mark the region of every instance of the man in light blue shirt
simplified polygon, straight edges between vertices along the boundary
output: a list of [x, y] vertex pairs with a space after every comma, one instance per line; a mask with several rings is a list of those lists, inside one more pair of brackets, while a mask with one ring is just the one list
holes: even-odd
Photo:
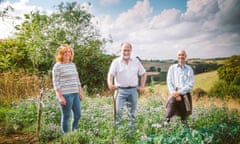
[[167, 124], [170, 122], [170, 118], [175, 115], [180, 116], [183, 123], [184, 123], [185, 125], [187, 116], [191, 114], [192, 105], [192, 101], [190, 93], [191, 89], [192, 90], [194, 83], [194, 74], [192, 68], [184, 62], [186, 61], [187, 55], [185, 50], [179, 50], [177, 54], [178, 64], [174, 64], [170, 66], [168, 71], [167, 78], [167, 83], [170, 95], [169, 102], [168, 100], [167, 106], [166, 119], [165, 124]]

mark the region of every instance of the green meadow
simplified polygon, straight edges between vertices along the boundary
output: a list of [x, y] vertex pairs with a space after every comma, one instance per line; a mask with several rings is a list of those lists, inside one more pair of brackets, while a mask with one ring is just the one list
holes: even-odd
[[[197, 101], [193, 95], [193, 114], [188, 118], [189, 126], [184, 126], [177, 117], [173, 118], [170, 125], [164, 125], [165, 106], [167, 101], [167, 88], [164, 84], [146, 87], [145, 92], [139, 95], [138, 105], [136, 115], [136, 123], [134, 131], [128, 131], [128, 118], [127, 116], [128, 108], [124, 106], [123, 113], [122, 125], [120, 128], [116, 129], [114, 125], [113, 112], [113, 107], [112, 94], [92, 96], [86, 95], [84, 99], [81, 103], [82, 115], [80, 121], [78, 130], [64, 135], [61, 134], [60, 129], [60, 115], [59, 106], [55, 98], [54, 90], [50, 89], [45, 89], [43, 100], [41, 103], [43, 107], [42, 111], [40, 127], [40, 132], [38, 136], [36, 135], [37, 119], [37, 109], [39, 102], [37, 98], [32, 98], [21, 100], [17, 103], [12, 103], [11, 106], [1, 106], [0, 114], [1, 122], [5, 127], [1, 128], [1, 134], [0, 139], [4, 142], [8, 139], [7, 135], [19, 133], [23, 135], [27, 135], [31, 134], [31, 136], [17, 141], [19, 143], [27, 143], [31, 142], [38, 143], [67, 144], [65, 143], [82, 144], [104, 144], [108, 143], [123, 144], [166, 144], [170, 143], [175, 144], [203, 144], [207, 143], [212, 144], [223, 144], [227, 143], [236, 144], [240, 143], [240, 124], [239, 103], [232, 104], [231, 101], [226, 101], [205, 97], [204, 97]], [[202, 88], [207, 92], [217, 79], [217, 75], [216, 71], [211, 72], [200, 74], [195, 76], [195, 84], [194, 88]], [[234, 107], [229, 107], [229, 105], [234, 105]]]

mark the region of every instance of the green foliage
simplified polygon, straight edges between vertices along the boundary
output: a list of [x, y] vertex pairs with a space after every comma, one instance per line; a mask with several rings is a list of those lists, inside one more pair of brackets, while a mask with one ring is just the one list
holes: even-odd
[[41, 126], [40, 136], [39, 136], [41, 141], [43, 142], [52, 141], [55, 139], [60, 138], [60, 137], [62, 134], [60, 127], [58, 124], [50, 123], [43, 123]]
[[111, 61], [113, 57], [111, 56], [107, 56], [103, 54], [103, 47], [107, 40], [101, 38], [91, 21], [92, 15], [87, 12], [76, 2], [70, 3], [62, 3], [58, 5], [56, 10], [51, 15], [47, 15], [38, 11], [36, 12], [32, 12], [29, 14], [25, 14], [25, 20], [22, 24], [17, 26], [16, 29], [18, 30], [17, 35], [17, 39], [24, 43], [29, 53], [28, 56], [32, 63], [32, 67], [35, 71], [49, 71], [52, 67], [55, 62], [54, 57], [57, 49], [61, 44], [66, 43], [70, 44], [73, 48], [75, 53], [74, 62], [77, 66], [82, 84], [88, 86], [88, 93], [98, 93], [106, 89], [106, 74]]
[[6, 112], [10, 109], [6, 106], [0, 105], [0, 123], [5, 121], [6, 116]]
[[[220, 142], [237, 144], [239, 142], [240, 126], [239, 112], [235, 110], [230, 110], [225, 107], [225, 104], [221, 109], [214, 106], [208, 108], [200, 107], [195, 107], [193, 110], [193, 114], [188, 118], [189, 127], [182, 126], [180, 119], [173, 119], [168, 126], [163, 125], [165, 110], [165, 101], [156, 97], [149, 97], [146, 99], [139, 99], [136, 116], [136, 123], [134, 131], [129, 130], [129, 121], [127, 115], [127, 107], [123, 108], [122, 126], [117, 129], [115, 129], [113, 121], [113, 102], [111, 97], [103, 97], [93, 98], [85, 97], [81, 104], [82, 115], [79, 124], [79, 129], [67, 134], [61, 135], [60, 128], [60, 110], [53, 90], [46, 90], [44, 94], [43, 109], [42, 115], [40, 137], [41, 143], [97, 143], [102, 144], [109, 143], [124, 144], [133, 143], [144, 144], [171, 143], [176, 144], [199, 143], [203, 143], [220, 144]], [[13, 107], [10, 112], [5, 113], [9, 120], [15, 120], [24, 125], [23, 127], [31, 125], [37, 121], [31, 118], [36, 117], [36, 104], [39, 102], [35, 99], [26, 101], [22, 101]], [[19, 125], [13, 125], [10, 121], [6, 121], [12, 124], [12, 128], [13, 130], [21, 126]]]
[[38, 71], [39, 67], [46, 57], [44, 57], [43, 52], [45, 51], [49, 52], [49, 51], [46, 44], [48, 43], [46, 36], [48, 32], [48, 27], [47, 29], [48, 21], [48, 17], [47, 15], [43, 15], [38, 11], [36, 12], [32, 12], [29, 14], [25, 14], [25, 21], [19, 25], [16, 26], [17, 33], [16, 33], [18, 41], [19, 40], [26, 45], [24, 47], [28, 50], [29, 54], [28, 56], [31, 61], [33, 70], [36, 71]]
[[16, 131], [21, 130], [25, 128], [27, 128], [31, 126], [36, 122], [37, 117], [37, 109], [36, 100], [32, 99], [29, 99], [25, 101], [21, 101], [13, 106], [12, 110], [6, 114], [6, 120], [8, 124], [8, 128], [12, 128]]
[[115, 56], [109, 56], [102, 54], [101, 50], [99, 48], [103, 44], [100, 42], [92, 41], [88, 41], [90, 42], [83, 46], [81, 46], [81, 49], [76, 49], [75, 52], [75, 57], [74, 61], [76, 64], [79, 73], [80, 79], [82, 84], [86, 86], [87, 88], [88, 93], [93, 94], [104, 92], [107, 88], [106, 82], [107, 80], [107, 73], [111, 62], [114, 57]]
[[211, 63], [203, 62], [193, 62], [191, 65], [193, 69], [195, 75], [196, 74], [197, 74], [211, 71], [216, 70], [222, 65], [220, 64], [219, 64], [215, 62], [216, 63], [210, 62]]
[[232, 84], [229, 85], [227, 82], [220, 80], [221, 81], [217, 81], [210, 90], [209, 95], [210, 96], [221, 98], [222, 98], [222, 99], [227, 97], [236, 98], [240, 98], [240, 86]]
[[149, 138], [145, 141], [140, 142], [137, 144], [157, 144], [161, 143], [165, 144], [190, 144], [197, 143], [195, 144], [207, 143], [211, 143], [213, 140], [213, 135], [208, 133], [204, 131], [195, 130], [190, 128], [187, 128], [181, 127], [171, 133], [165, 134], [155, 135], [148, 137]]
[[17, 40], [11, 39], [7, 39], [9, 40], [4, 40], [0, 41], [0, 72], [9, 71], [19, 71], [23, 70], [26, 71], [30, 71], [32, 70], [31, 67], [32, 64], [28, 57], [29, 53], [24, 44]]
[[58, 101], [56, 97], [55, 92], [54, 90], [45, 90], [43, 99], [42, 103], [43, 107], [42, 108], [42, 115], [44, 123], [45, 124], [58, 124], [61, 119], [60, 107]]
[[68, 144], [73, 143], [86, 144], [90, 142], [90, 137], [86, 136], [87, 132], [86, 134], [86, 131], [74, 131], [74, 132], [66, 134], [67, 135], [62, 135], [64, 136], [60, 138], [60, 143], [70, 143]]
[[211, 89], [209, 95], [212, 96], [221, 97], [219, 98], [229, 97], [227, 96], [234, 98], [240, 98], [240, 55], [235, 55], [229, 58], [228, 58], [224, 65], [225, 66], [220, 67], [217, 72], [218, 72], [218, 76], [220, 80], [221, 81], [216, 82], [212, 88]]
[[225, 81], [229, 84], [230, 84], [234, 81], [235, 77], [239, 76], [240, 74], [240, 55], [235, 55], [233, 56], [228, 59], [227, 60], [224, 66], [220, 67], [218, 70], [218, 75], [220, 80], [224, 80]]
[[233, 85], [240, 86], [240, 75], [236, 75], [234, 78], [233, 82], [232, 83]]
[[219, 125], [223, 123], [224, 123], [230, 126], [233, 125], [239, 125], [240, 121], [239, 116], [239, 112], [236, 110], [231, 110], [227, 109], [224, 103], [223, 103], [221, 108], [218, 108], [214, 105], [211, 106], [208, 110], [202, 107], [199, 107], [192, 116], [192, 122], [191, 127], [194, 128], [207, 128], [207, 129], [213, 126], [214, 125]]
[[240, 126], [234, 126], [228, 125], [224, 123], [219, 124], [221, 125], [214, 125], [207, 129], [205, 128], [200, 128], [196, 130], [191, 128], [188, 128], [180, 127], [171, 133], [156, 135], [151, 136], [147, 138], [147, 140], [137, 143], [140, 144], [157, 144], [161, 143], [174, 144], [191, 144], [195, 143], [198, 144], [202, 143], [207, 144], [216, 144], [229, 143], [236, 144], [239, 142], [240, 138], [233, 137], [236, 136], [240, 133]]

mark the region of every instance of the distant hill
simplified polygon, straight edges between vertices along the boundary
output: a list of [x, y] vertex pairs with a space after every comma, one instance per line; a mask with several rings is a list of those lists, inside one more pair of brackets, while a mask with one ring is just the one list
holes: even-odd
[[[167, 72], [170, 65], [175, 64], [173, 63], [177, 63], [177, 60], [174, 60], [170, 59], [168, 60], [141, 60], [143, 65], [144, 66], [146, 70], [148, 70], [152, 67], [155, 67], [156, 69], [160, 68], [161, 70], [161, 72]], [[195, 65], [198, 64], [202, 63], [207, 64], [205, 63], [209, 64], [213, 64], [214, 63], [219, 64], [223, 64], [227, 58], [219, 58], [205, 59], [201, 59], [198, 58], [194, 59], [189, 59], [188, 58], [187, 63]]]
[[176, 62], [174, 61], [151, 61], [143, 60], [142, 63], [146, 70], [147, 68], [147, 70], [151, 68], [149, 67], [161, 68], [161, 71], [167, 71], [170, 65]]

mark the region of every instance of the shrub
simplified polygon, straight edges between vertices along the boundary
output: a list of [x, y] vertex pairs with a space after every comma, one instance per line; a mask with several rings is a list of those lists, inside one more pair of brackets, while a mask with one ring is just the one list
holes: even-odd
[[200, 88], [197, 88], [193, 90], [193, 95], [198, 97], [196, 98], [198, 99], [206, 95], [207, 93], [207, 92]]
[[226, 82], [221, 80], [217, 82], [216, 82], [212, 88], [210, 89], [209, 96], [213, 96], [215, 97], [222, 98], [222, 99], [226, 97], [236, 98], [240, 98], [240, 86], [235, 85], [231, 84], [229, 84]]
[[29, 127], [30, 126], [34, 123], [36, 122], [37, 116], [37, 107], [36, 100], [34, 99], [30, 99], [23, 101], [23, 100], [18, 103], [17, 104], [13, 106], [12, 110], [6, 114], [6, 118], [7, 122], [8, 123], [10, 127], [14, 126], [16, 130]]
[[60, 126], [53, 123], [49, 123], [47, 124], [43, 124], [40, 131], [40, 141], [45, 142], [47, 141], [51, 141], [58, 138], [62, 135]]

